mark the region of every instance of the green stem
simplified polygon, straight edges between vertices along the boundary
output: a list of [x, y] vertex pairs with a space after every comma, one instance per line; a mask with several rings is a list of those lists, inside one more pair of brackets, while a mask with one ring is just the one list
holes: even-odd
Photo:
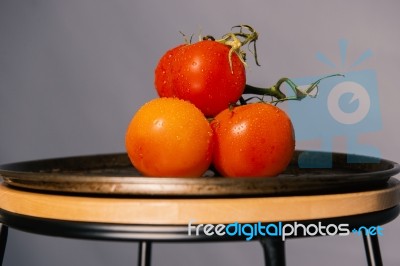
[[286, 95], [282, 92], [275, 86], [274, 86], [267, 88], [254, 87], [254, 86], [247, 84], [246, 83], [245, 89], [243, 94], [251, 94], [258, 95], [275, 97], [277, 99], [281, 99], [286, 98]]
[[[301, 100], [308, 96], [312, 97], [316, 97], [318, 91], [314, 95], [310, 95], [315, 89], [318, 90], [318, 84], [324, 79], [337, 76], [345, 76], [341, 74], [332, 74], [334, 75], [329, 75], [321, 78], [310, 84], [308, 88], [303, 91], [299, 89], [297, 85], [290, 79], [285, 77], [278, 80], [276, 84], [270, 87], [266, 88], [261, 88], [246, 84], [245, 89], [243, 94], [250, 94], [266, 96], [271, 96], [277, 99], [271, 102], [280, 102], [288, 100]], [[294, 95], [289, 97], [284, 93], [282, 92], [281, 87], [285, 83], [294, 91]]]

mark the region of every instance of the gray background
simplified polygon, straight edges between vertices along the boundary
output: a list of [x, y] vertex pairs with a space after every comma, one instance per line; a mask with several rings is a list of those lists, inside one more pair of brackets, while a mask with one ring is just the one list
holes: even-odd
[[[400, 162], [398, 114], [400, 55], [398, 49], [400, 42], [399, 20], [400, 1], [310, 1], [205, 0], [201, 1], [174, 0], [170, 1], [86, 0], [82, 1], [0, 0], [0, 163], [64, 156], [118, 152], [124, 152], [124, 135], [127, 124], [139, 106], [156, 95], [153, 86], [153, 71], [158, 59], [166, 50], [183, 41], [178, 31], [190, 34], [204, 33], [219, 36], [237, 24], [246, 23], [255, 27], [261, 35], [258, 44], [261, 69], [249, 61], [248, 80], [254, 85], [270, 85], [282, 76], [299, 77], [329, 73], [333, 70], [315, 60], [315, 52], [320, 51], [333, 60], [339, 60], [338, 40], [344, 38], [349, 41], [348, 58], [353, 61], [368, 48], [375, 54], [357, 69], [374, 69], [377, 74], [383, 129], [366, 137], [366, 141], [380, 149], [384, 158]], [[39, 236], [10, 229], [9, 240], [5, 256], [5, 265], [135, 265], [137, 244], [126, 243], [76, 240]], [[261, 251], [257, 242], [244, 243], [180, 244], [158, 244], [154, 246], [153, 265], [263, 265]], [[287, 242], [287, 265], [366, 265], [362, 242], [358, 236], [293, 240]], [[385, 265], [399, 265], [400, 219], [385, 226], [381, 244]], [[339, 139], [333, 149], [343, 150]], [[298, 148], [309, 148], [305, 142]], [[336, 71], [349, 71], [345, 66]]]

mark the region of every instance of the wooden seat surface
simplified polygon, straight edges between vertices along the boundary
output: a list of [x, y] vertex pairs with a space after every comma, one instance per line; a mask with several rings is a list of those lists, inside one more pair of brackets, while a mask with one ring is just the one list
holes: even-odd
[[157, 225], [186, 225], [190, 221], [197, 223], [226, 224], [236, 222], [242, 223], [259, 222], [294, 221], [340, 217], [374, 212], [394, 207], [400, 203], [400, 183], [396, 178], [390, 178], [387, 187], [368, 191], [336, 194], [268, 197], [218, 198], [148, 198], [87, 196], [52, 194], [17, 189], [4, 184], [0, 184], [0, 208], [9, 212], [36, 217], [62, 220], [67, 221], [77, 221], [107, 223]]

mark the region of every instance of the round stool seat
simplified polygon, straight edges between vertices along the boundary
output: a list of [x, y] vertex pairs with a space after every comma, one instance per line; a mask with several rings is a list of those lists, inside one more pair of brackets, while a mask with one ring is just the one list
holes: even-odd
[[[4, 184], [0, 184], [0, 220], [2, 224], [0, 238], [1, 262], [3, 257], [7, 238], [7, 226], [34, 233], [76, 238], [114, 240], [139, 240], [139, 250], [138, 265], [149, 266], [151, 258], [151, 245], [152, 241], [219, 240], [244, 240], [244, 237], [236, 238], [195, 236], [189, 233], [188, 224], [268, 223], [275, 222], [292, 223], [297, 221], [306, 224], [320, 222], [337, 224], [346, 223], [356, 226], [374, 226], [390, 222], [399, 215], [400, 192], [400, 181], [391, 177], [386, 185], [365, 191], [318, 195], [277, 196], [271, 197], [209, 198], [152, 198], [136, 197], [59, 194], [17, 188]], [[267, 265], [280, 266], [285, 265], [284, 240], [274, 237], [258, 238], [262, 245]], [[368, 265], [382, 265], [382, 261], [377, 236], [363, 235]]]
[[374, 190], [336, 194], [303, 196], [258, 197], [240, 198], [149, 198], [102, 197], [53, 194], [17, 189], [4, 185], [0, 185], [0, 209], [12, 213], [40, 218], [53, 219], [67, 221], [105, 223], [155, 225], [187, 225], [189, 221], [206, 224], [226, 224], [236, 222], [241, 223], [312, 220], [348, 216], [380, 211], [398, 205], [400, 201], [400, 183], [397, 179], [391, 178], [386, 187]]

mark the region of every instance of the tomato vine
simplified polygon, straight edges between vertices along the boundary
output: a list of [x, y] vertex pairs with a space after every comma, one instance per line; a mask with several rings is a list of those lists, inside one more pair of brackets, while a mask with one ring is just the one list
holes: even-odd
[[[249, 84], [245, 84], [245, 88], [242, 96], [239, 100], [239, 104], [245, 104], [250, 100], [257, 98], [264, 103], [264, 96], [270, 96], [274, 99], [268, 102], [276, 104], [288, 100], [301, 100], [307, 97], [317, 97], [318, 93], [318, 86], [322, 80], [333, 77], [340, 76], [345, 76], [341, 74], [331, 74], [323, 77], [313, 82], [305, 89], [301, 90], [298, 85], [289, 78], [285, 77], [278, 80], [277, 83], [270, 87], [264, 88], [256, 87]], [[243, 64], [247, 67], [246, 58], [246, 53], [242, 49], [243, 46], [248, 45], [248, 49], [253, 55], [256, 65], [260, 66], [257, 56], [257, 50], [256, 45], [259, 35], [252, 26], [244, 24], [232, 27], [230, 32], [222, 36], [222, 39], [216, 39], [212, 36], [208, 35], [202, 38], [204, 40], [211, 40], [231, 47], [229, 52], [228, 59], [232, 74], [233, 73], [231, 57], [233, 53], [236, 53]], [[291, 96], [287, 96], [282, 90], [282, 85], [287, 84], [294, 94]], [[244, 99], [243, 95], [247, 94], [259, 95], [261, 97], [252, 97], [248, 99]], [[251, 44], [253, 45], [253, 49], [249, 49]], [[239, 31], [232, 31], [235, 29], [239, 29]]]

